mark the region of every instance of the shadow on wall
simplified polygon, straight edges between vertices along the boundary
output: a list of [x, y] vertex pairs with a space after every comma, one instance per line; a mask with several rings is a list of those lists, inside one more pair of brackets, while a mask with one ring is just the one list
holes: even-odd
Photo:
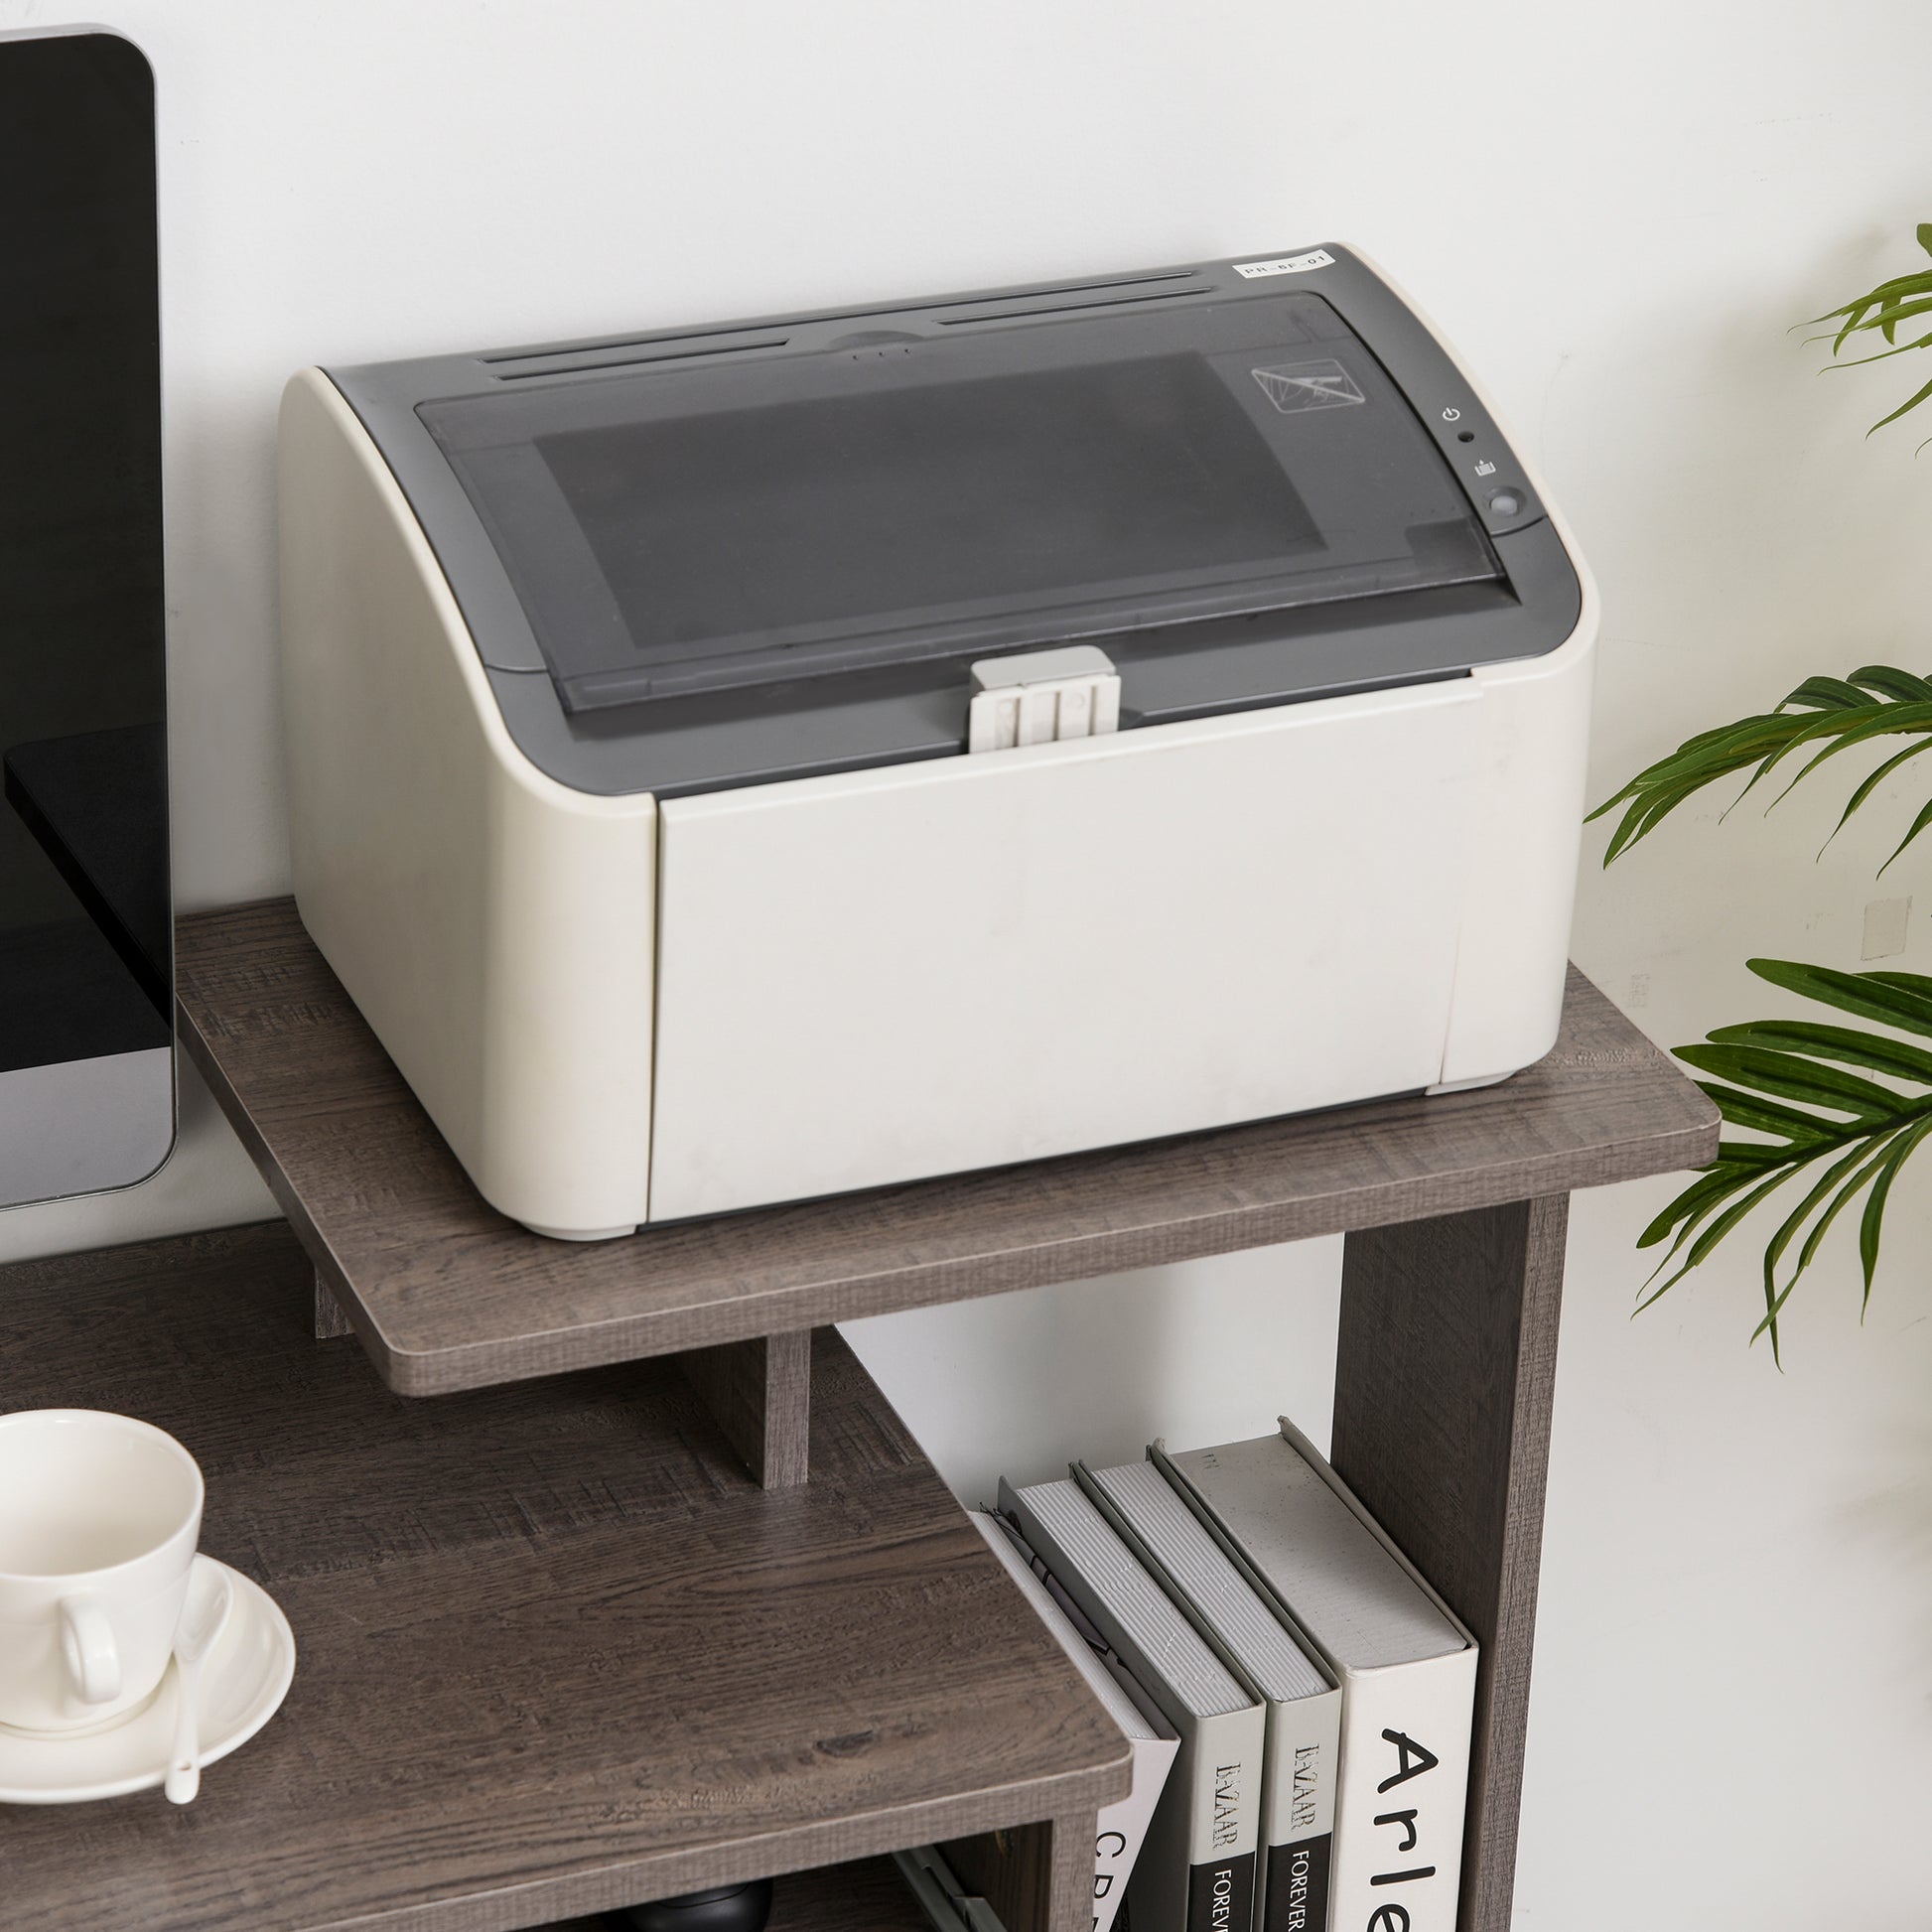
[[[1932, 1465], [1932, 1416], [1909, 1421], [1897, 1420], [1874, 1436], [1868, 1447], [1869, 1485], [1835, 1514], [1829, 1529], [1850, 1558], [1893, 1575], [1899, 1599], [1915, 1602], [1924, 1607], [1925, 1646], [1919, 1653], [1926, 1680], [1916, 1687], [1921, 1695], [1932, 1696], [1932, 1485], [1924, 1477]], [[1932, 1316], [1922, 1316], [1907, 1327], [1921, 1328]]]
[[1285, 1411], [1325, 1449], [1330, 1431], [1341, 1241], [1332, 1238], [846, 1323], [842, 1331], [963, 1503], [991, 1501], [1001, 1474], [1023, 1483], [1058, 1476], [1075, 1456], [1101, 1466], [1139, 1457], [1153, 1436], [1186, 1448], [1271, 1433]]

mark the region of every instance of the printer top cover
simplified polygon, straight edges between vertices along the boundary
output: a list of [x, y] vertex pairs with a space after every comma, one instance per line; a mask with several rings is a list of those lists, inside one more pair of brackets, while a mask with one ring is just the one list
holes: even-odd
[[1482, 403], [1424, 323], [1359, 259], [1335, 244], [1301, 254], [810, 316], [329, 371], [393, 470], [442, 564], [517, 745], [541, 769], [583, 791], [673, 795], [962, 751], [971, 661], [1077, 640], [1100, 644], [1122, 673], [1122, 729], [1442, 676], [1555, 649], [1577, 623], [1582, 588], [1539, 499]]

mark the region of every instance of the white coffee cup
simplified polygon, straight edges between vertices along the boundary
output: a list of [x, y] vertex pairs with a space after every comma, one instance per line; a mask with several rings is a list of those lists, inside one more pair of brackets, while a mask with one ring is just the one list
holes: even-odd
[[60, 1732], [99, 1726], [142, 1704], [153, 1693], [167, 1667], [200, 1532], [205, 1492], [202, 1475], [190, 1452], [165, 1432], [131, 1417], [89, 1410], [39, 1410], [0, 1415], [0, 1723], [21, 1729]]

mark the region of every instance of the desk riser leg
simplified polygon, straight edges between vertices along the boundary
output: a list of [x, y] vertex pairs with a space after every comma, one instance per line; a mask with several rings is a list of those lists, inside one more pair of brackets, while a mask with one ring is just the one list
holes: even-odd
[[352, 1326], [336, 1298], [319, 1271], [314, 1278], [314, 1327], [316, 1338], [326, 1339], [352, 1335]]
[[811, 1330], [802, 1330], [689, 1351], [678, 1358], [686, 1376], [711, 1411], [756, 1481], [767, 1489], [795, 1486], [808, 1480]]
[[1093, 1917], [1094, 1846], [1097, 1818], [1091, 1813], [1026, 1825], [943, 1843], [940, 1849], [964, 1886], [988, 1899], [1008, 1932], [1091, 1932]]
[[1480, 1645], [1458, 1932], [1509, 1932], [1556, 1362], [1568, 1195], [1556, 1195], [1351, 1234], [1345, 1244], [1331, 1460], [1339, 1473], [1473, 1632]]

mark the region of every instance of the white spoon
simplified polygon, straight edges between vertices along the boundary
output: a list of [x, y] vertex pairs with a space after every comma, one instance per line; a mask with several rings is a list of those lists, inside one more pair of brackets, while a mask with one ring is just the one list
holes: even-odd
[[174, 1748], [164, 1786], [166, 1797], [175, 1804], [191, 1803], [199, 1793], [200, 1757], [198, 1698], [201, 1664], [223, 1628], [231, 1606], [232, 1588], [225, 1569], [200, 1554], [194, 1560], [187, 1596], [175, 1631], [174, 1654], [177, 1676], [178, 1712]]

